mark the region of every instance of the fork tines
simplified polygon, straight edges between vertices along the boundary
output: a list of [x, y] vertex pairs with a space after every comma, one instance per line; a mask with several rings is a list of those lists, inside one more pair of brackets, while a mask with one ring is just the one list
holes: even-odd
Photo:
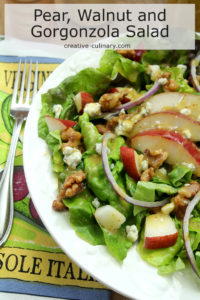
[[[26, 87], [26, 96], [24, 101], [23, 102], [24, 96], [24, 95], [26, 76], [27, 62], [25, 58], [24, 64], [23, 71], [20, 83], [20, 76], [21, 70], [22, 60], [20, 59], [15, 82], [14, 87], [12, 99], [12, 105], [15, 101], [15, 104], [22, 105], [22, 104], [25, 105], [29, 106], [30, 98], [31, 83], [32, 67], [32, 61], [31, 59], [29, 65], [29, 69]], [[38, 83], [38, 61], [36, 61], [35, 65], [34, 84], [33, 89], [32, 98], [34, 97], [37, 91]], [[18, 88], [20, 85], [20, 92], [19, 97], [17, 102], [17, 100]]]

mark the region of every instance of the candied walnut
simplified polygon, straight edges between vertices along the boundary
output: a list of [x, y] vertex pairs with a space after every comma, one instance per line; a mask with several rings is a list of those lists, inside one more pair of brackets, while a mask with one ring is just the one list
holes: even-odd
[[190, 201], [186, 198], [179, 194], [177, 195], [171, 199], [171, 202], [173, 202], [175, 206], [174, 208], [174, 212], [179, 219], [183, 219], [185, 214], [186, 209]]
[[103, 112], [107, 112], [111, 111], [115, 108], [121, 105], [121, 100], [123, 99], [123, 95], [122, 97], [121, 93], [110, 93], [106, 94], [103, 94], [99, 100], [99, 102], [101, 105], [101, 109]]
[[116, 52], [124, 57], [129, 59], [134, 60], [136, 56], [136, 54], [135, 50], [128, 49], [124, 50], [126, 49], [122, 50], [116, 50]]
[[66, 189], [65, 196], [68, 198], [70, 198], [82, 192], [83, 190], [83, 184], [81, 183], [79, 184], [76, 183], [72, 184], [72, 186]]
[[97, 124], [96, 127], [99, 133], [103, 135], [104, 133], [109, 132], [110, 132], [109, 127], [108, 129], [107, 125], [103, 124]]
[[149, 166], [153, 167], [155, 169], [159, 168], [164, 162], [168, 157], [168, 153], [162, 150], [163, 149], [153, 150], [145, 149], [144, 154], [144, 159], [148, 161]]
[[63, 186], [65, 190], [65, 197], [69, 198], [74, 196], [79, 193], [83, 191], [83, 186], [82, 182], [85, 178], [85, 174], [82, 170], [78, 171], [78, 172], [68, 176], [65, 180]]
[[154, 175], [154, 170], [151, 166], [150, 168], [144, 171], [141, 175], [140, 180], [143, 181], [150, 181]]
[[189, 198], [190, 198], [194, 197], [196, 193], [200, 191], [200, 184], [198, 182], [194, 181], [192, 182], [188, 185], [186, 185], [180, 188], [178, 192], [178, 193], [184, 197]]
[[61, 189], [58, 195], [56, 200], [54, 200], [52, 206], [54, 210], [59, 211], [65, 210], [66, 208], [63, 202], [63, 200], [66, 196], [66, 198], [70, 198], [83, 191], [83, 185], [82, 181], [86, 179], [85, 173], [81, 170], [77, 172], [68, 176], [67, 176]]
[[114, 131], [115, 128], [121, 121], [128, 120], [133, 123], [134, 121], [133, 122], [134, 117], [133, 114], [120, 114], [119, 116], [113, 117], [114, 118], [108, 120], [107, 124], [107, 128], [112, 131]]
[[62, 141], [64, 141], [68, 143], [63, 143], [63, 147], [67, 146], [72, 147], [77, 147], [81, 144], [81, 140], [82, 136], [80, 132], [76, 131], [72, 128], [71, 127], [66, 129], [61, 132], [61, 137]]
[[170, 79], [164, 86], [164, 91], [166, 92], [171, 91], [169, 92], [174, 92], [178, 90], [179, 86], [179, 85], [174, 79]]
[[66, 209], [66, 207], [63, 202], [64, 201], [62, 201], [65, 196], [65, 189], [63, 188], [62, 187], [58, 195], [56, 200], [54, 200], [52, 206], [54, 210], [58, 211], [62, 211]]
[[77, 183], [79, 184], [80, 183], [84, 180], [85, 180], [86, 177], [84, 172], [81, 170], [79, 170], [79, 171], [71, 175], [67, 176], [64, 182], [63, 186], [65, 189], [72, 186], [72, 184]]

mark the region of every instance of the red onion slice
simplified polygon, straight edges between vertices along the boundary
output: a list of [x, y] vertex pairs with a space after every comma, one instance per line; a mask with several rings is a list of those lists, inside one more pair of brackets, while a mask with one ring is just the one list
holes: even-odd
[[198, 79], [197, 81], [196, 68], [200, 62], [200, 55], [199, 55], [194, 59], [192, 60], [191, 65], [191, 78], [192, 84], [196, 91], [199, 92], [200, 92], [200, 85]]
[[191, 246], [189, 236], [189, 220], [192, 212], [195, 206], [196, 206], [200, 199], [200, 196], [198, 192], [193, 199], [192, 199], [187, 207], [183, 221], [183, 238], [188, 258], [193, 269], [197, 276], [200, 278], [200, 275], [197, 268], [195, 259]]
[[107, 153], [107, 144], [109, 139], [112, 139], [116, 137], [117, 136], [111, 133], [105, 133], [102, 143], [102, 153], [101, 153], [104, 170], [105, 174], [113, 189], [120, 197], [129, 203], [133, 205], [136, 205], [142, 207], [150, 208], [155, 207], [159, 207], [164, 205], [170, 201], [168, 199], [162, 200], [164, 201], [150, 202], [137, 200], [133, 198], [126, 194], [126, 192], [118, 185], [113, 176], [109, 165]]
[[116, 108], [115, 111], [119, 111], [123, 109], [126, 110], [127, 110], [142, 103], [157, 92], [159, 89], [161, 85], [157, 82], [154, 83], [154, 84], [149, 91], [148, 91], [143, 95], [135, 101], [133, 102], [129, 102], [122, 105]]

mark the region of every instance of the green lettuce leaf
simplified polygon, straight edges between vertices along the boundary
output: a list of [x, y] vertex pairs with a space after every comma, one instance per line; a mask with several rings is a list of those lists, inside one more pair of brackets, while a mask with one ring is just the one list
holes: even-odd
[[186, 183], [190, 182], [191, 180], [192, 174], [192, 170], [189, 168], [183, 165], [180, 165], [172, 170], [168, 175], [171, 183], [174, 187], [179, 187]]
[[104, 245], [105, 243], [103, 234], [101, 229], [96, 221], [94, 217], [94, 212], [95, 210], [91, 203], [94, 199], [92, 195], [90, 194], [88, 190], [85, 190], [84, 192], [72, 198], [63, 200], [65, 205], [69, 208], [70, 218], [70, 223], [76, 232], [76, 233], [79, 237], [93, 245]]
[[134, 83], [138, 81], [140, 75], [145, 72], [145, 67], [141, 64], [135, 61], [125, 58], [119, 54], [112, 50], [106, 50], [100, 61], [100, 66], [99, 70], [110, 77], [113, 81], [119, 73], [123, 78], [125, 78], [131, 82]]
[[121, 226], [121, 228], [117, 230], [117, 232], [116, 233], [112, 233], [103, 228], [102, 228], [104, 235], [105, 242], [109, 252], [110, 252], [112, 256], [116, 258], [118, 261], [122, 262], [126, 256], [129, 248], [132, 246], [132, 242], [128, 240], [126, 235], [125, 226]]
[[158, 269], [158, 274], [163, 275], [169, 275], [175, 272], [176, 271], [184, 270], [185, 269], [185, 265], [183, 261], [179, 256], [178, 258], [174, 258], [169, 264], [161, 266]]
[[[119, 197], [118, 196], [114, 191], [105, 174], [101, 158], [99, 155], [95, 154], [84, 157], [84, 160], [86, 176], [87, 183], [89, 188], [90, 188], [97, 198], [98, 198], [102, 201], [108, 203], [112, 206], [114, 207], [124, 215], [127, 217], [131, 215], [132, 215], [132, 205], [128, 203]], [[113, 175], [118, 184], [123, 188], [124, 188], [124, 182], [122, 174], [120, 172], [119, 174], [117, 170], [114, 170], [114, 174]]]
[[156, 267], [159, 267], [169, 265], [172, 261], [178, 254], [181, 249], [184, 245], [182, 235], [179, 231], [179, 236], [176, 243], [172, 246], [167, 248], [157, 249], [154, 250], [146, 249], [144, 243], [144, 230], [141, 235], [141, 238], [139, 243], [137, 247], [137, 250], [143, 259], [150, 264]]
[[172, 65], [185, 64], [187, 63], [187, 51], [183, 50], [176, 50], [178, 51], [170, 50], [149, 50], [143, 54], [142, 57], [142, 63], [145, 65], [153, 64], [157, 64], [159, 65], [163, 63], [164, 64]]
[[100, 143], [102, 140], [102, 136], [98, 131], [96, 127], [93, 123], [89, 121], [89, 117], [87, 113], [83, 113], [79, 118], [79, 124], [81, 129], [82, 137], [83, 135], [84, 144], [86, 148], [86, 150], [91, 150], [95, 151], [96, 145], [96, 143]]
[[[176, 194], [178, 190], [175, 188], [169, 185], [160, 183], [150, 182], [138, 181], [134, 195], [134, 198], [138, 200], [144, 201], [153, 202], [158, 198], [158, 193], [159, 195], [159, 199], [162, 194], [173, 195], [171, 194]], [[142, 207], [136, 206], [134, 206], [134, 213], [135, 217], [139, 212], [146, 210], [147, 209]]]

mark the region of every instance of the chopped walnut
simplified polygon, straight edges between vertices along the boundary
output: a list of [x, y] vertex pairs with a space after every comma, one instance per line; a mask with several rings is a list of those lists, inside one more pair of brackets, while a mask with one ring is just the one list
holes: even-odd
[[198, 182], [194, 181], [192, 182], [188, 185], [186, 187], [186, 185], [180, 188], [178, 192], [178, 193], [184, 197], [189, 198], [190, 198], [194, 197], [196, 193], [200, 191], [200, 184]]
[[53, 205], [52, 206], [54, 210], [58, 211], [62, 211], [66, 209], [66, 207], [63, 202], [64, 201], [62, 201], [65, 196], [65, 189], [61, 188], [61, 189], [58, 195], [56, 200], [53, 201]]
[[64, 141], [68, 143], [63, 143], [63, 147], [67, 146], [72, 147], [77, 147], [81, 144], [81, 140], [82, 136], [80, 132], [76, 131], [72, 128], [71, 127], [66, 129], [61, 132], [61, 137], [62, 141]]
[[133, 114], [120, 114], [119, 116], [113, 117], [114, 118], [108, 120], [107, 124], [107, 128], [112, 131], [114, 131], [115, 127], [119, 124], [119, 122], [124, 120], [128, 120], [132, 121], [133, 117]]
[[151, 180], [154, 175], [154, 170], [151, 166], [150, 168], [144, 171], [141, 175], [140, 180], [143, 181], [147, 181], [147, 182]]
[[148, 161], [149, 166], [153, 167], [155, 169], [159, 168], [164, 162], [168, 157], [168, 153], [162, 150], [163, 149], [153, 150], [145, 149], [144, 154], [144, 159]]
[[185, 214], [186, 209], [190, 201], [186, 198], [179, 194], [178, 194], [170, 200], [172, 201], [170, 202], [173, 202], [175, 206], [174, 208], [174, 212], [179, 219], [183, 219]]
[[109, 132], [110, 132], [109, 127], [108, 129], [107, 125], [103, 124], [97, 124], [96, 127], [99, 133], [103, 135], [104, 133]]
[[170, 79], [164, 86], [164, 91], [166, 92], [170, 91], [168, 92], [174, 92], [178, 90], [179, 86], [179, 85], [174, 79]]
[[111, 111], [115, 108], [121, 105], [121, 101], [123, 98], [123, 97], [120, 92], [119, 94], [117, 91], [117, 93], [113, 93], [103, 94], [99, 100], [99, 102], [101, 105], [101, 109], [103, 112], [107, 112]]
[[83, 186], [82, 182], [85, 178], [85, 174], [82, 170], [78, 171], [78, 172], [68, 176], [65, 180], [63, 187], [64, 187], [66, 191], [65, 192], [65, 196], [68, 198], [70, 198], [83, 191]]
[[129, 59], [134, 60], [136, 56], [135, 50], [125, 49], [127, 50], [123, 49], [125, 50], [116, 50], [116, 52], [124, 57]]
[[85, 174], [82, 170], [79, 171], [71, 175], [67, 176], [61, 189], [58, 195], [56, 200], [53, 201], [53, 205], [52, 206], [54, 210], [61, 211], [66, 209], [65, 204], [64, 206], [63, 199], [66, 198], [70, 198], [82, 192], [83, 190], [83, 185], [82, 181], [86, 179]]
[[179, 219], [183, 219], [184, 215], [185, 215], [185, 211], [191, 198], [195, 196], [196, 193], [200, 191], [200, 185], [198, 182], [194, 181], [187, 185], [186, 185], [180, 188], [177, 195], [171, 199], [172, 203], [173, 201], [175, 205], [174, 212]]

